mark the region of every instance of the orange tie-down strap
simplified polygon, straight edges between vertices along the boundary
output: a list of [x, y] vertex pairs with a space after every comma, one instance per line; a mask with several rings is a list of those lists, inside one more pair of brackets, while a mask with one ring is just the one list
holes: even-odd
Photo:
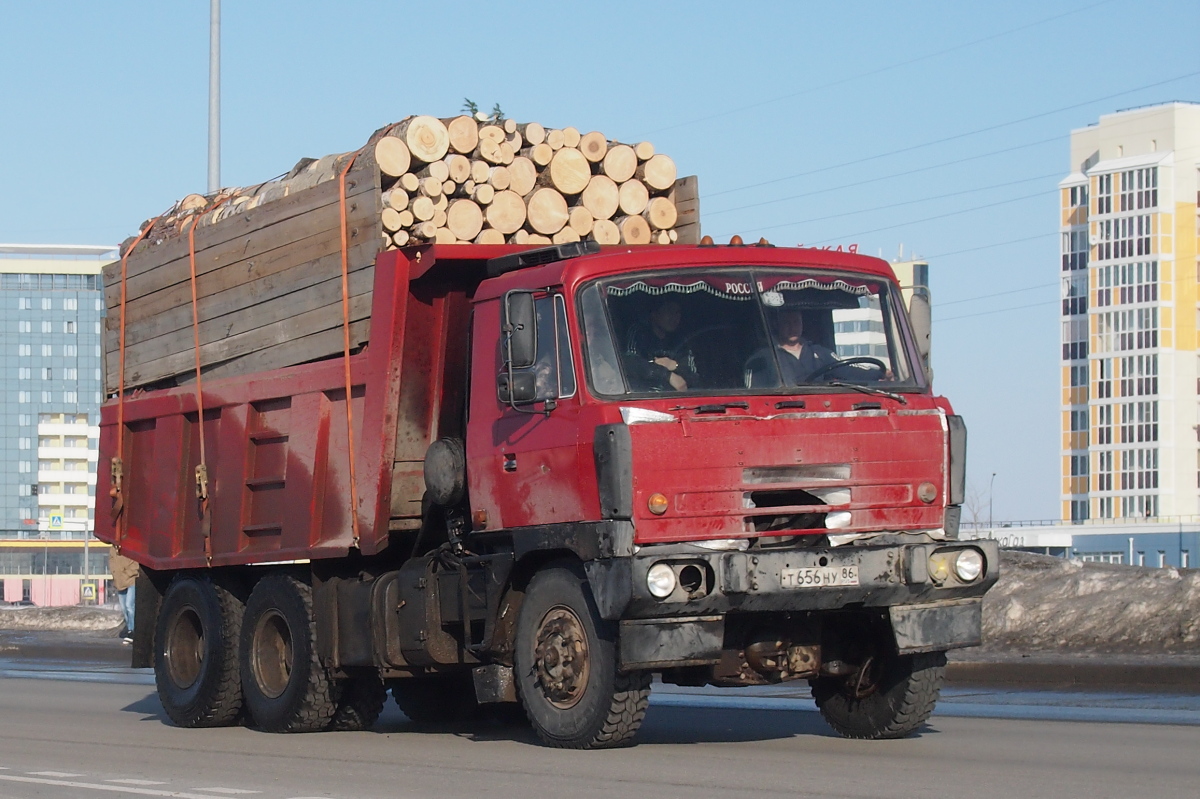
[[346, 185], [346, 177], [361, 152], [361, 149], [350, 157], [339, 175], [339, 209], [341, 256], [341, 284], [343, 319], [344, 376], [350, 487], [350, 516], [352, 525], [353, 545], [357, 548], [360, 543], [360, 533], [357, 509], [358, 505], [355, 447], [353, 428], [353, 417], [351, 397], [350, 329], [348, 283], [348, 219]]
[[124, 426], [126, 304], [127, 300], [127, 266], [128, 256], [150, 232], [162, 216], [150, 220], [121, 256], [120, 307], [119, 311], [118, 364], [119, 370], [118, 385], [117, 454], [111, 459], [111, 477], [110, 496], [112, 500], [111, 514], [114, 524], [114, 547], [120, 552], [124, 532], [123, 515], [124, 504], [122, 489], [123, 478]]

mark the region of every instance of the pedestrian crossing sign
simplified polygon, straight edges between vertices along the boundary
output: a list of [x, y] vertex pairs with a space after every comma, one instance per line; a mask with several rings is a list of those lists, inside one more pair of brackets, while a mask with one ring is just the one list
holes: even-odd
[[63, 529], [63, 516], [60, 514], [55, 514], [50, 516], [49, 528], [59, 530]]

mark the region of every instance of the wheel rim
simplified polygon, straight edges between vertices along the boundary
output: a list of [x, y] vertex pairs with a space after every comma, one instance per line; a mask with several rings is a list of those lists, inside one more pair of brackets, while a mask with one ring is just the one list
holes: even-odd
[[164, 650], [168, 674], [172, 682], [180, 689], [187, 689], [196, 683], [202, 670], [204, 651], [204, 640], [203, 627], [198, 613], [194, 607], [188, 605], [178, 609], [169, 623]]
[[291, 629], [283, 615], [275, 610], [270, 610], [261, 616], [257, 622], [254, 633], [251, 663], [256, 684], [265, 696], [272, 699], [279, 697], [287, 689], [292, 669], [293, 649]]
[[586, 629], [577, 614], [568, 607], [557, 606], [550, 609], [543, 618], [537, 632], [534, 655], [534, 667], [539, 687], [548, 702], [558, 708], [563, 709], [571, 708], [581, 700], [586, 690], [590, 669]]

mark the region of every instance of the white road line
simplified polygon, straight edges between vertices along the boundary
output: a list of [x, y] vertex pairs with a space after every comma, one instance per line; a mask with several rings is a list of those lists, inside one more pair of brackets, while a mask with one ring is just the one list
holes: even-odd
[[262, 793], [261, 791], [220, 787], [197, 787], [192, 790], [203, 791], [228, 795], [241, 795]]
[[158, 797], [169, 797], [173, 799], [213, 799], [212, 794], [202, 794], [178, 791], [173, 791], [123, 785], [114, 785], [35, 777], [24, 777], [12, 775], [0, 775], [0, 781], [22, 783], [48, 785], [100, 791]]
[[55, 771], [39, 771], [37, 772], [27, 772], [32, 776], [38, 776], [56, 778], [75, 778], [84, 776], [84, 774]]
[[150, 786], [167, 784], [166, 782], [127, 778], [122, 779], [114, 779], [104, 780], [107, 782], [128, 785]]

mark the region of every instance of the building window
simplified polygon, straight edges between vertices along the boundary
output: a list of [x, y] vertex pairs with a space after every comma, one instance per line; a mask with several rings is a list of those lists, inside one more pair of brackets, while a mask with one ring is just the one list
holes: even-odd
[[52, 310], [52, 301], [49, 297], [45, 297], [41, 299], [41, 310]]
[[1180, 564], [1181, 568], [1190, 568], [1190, 550], [1181, 550], [1180, 560]]
[[1088, 417], [1088, 410], [1069, 411], [1070, 431], [1074, 433], [1089, 430]]
[[52, 380], [52, 369], [48, 367], [43, 367], [41, 370], [41, 379], [46, 380]]
[[1124, 553], [1120, 552], [1096, 552], [1094, 553], [1080, 553], [1080, 560], [1087, 562], [1096, 562], [1114, 564], [1123, 564]]
[[68, 344], [63, 346], [63, 357], [77, 357], [77, 349], [76, 345], [72, 344]]
[[32, 303], [31, 298], [27, 297], [19, 297], [18, 300], [18, 310], [32, 310]]
[[22, 437], [18, 439], [18, 450], [27, 450], [31, 449], [31, 438], [27, 437]]
[[18, 326], [17, 333], [32, 333], [32, 322], [27, 320], [19, 320], [18, 322]]
[[1062, 271], [1086, 270], [1088, 264], [1088, 255], [1089, 249], [1088, 232], [1086, 227], [1062, 233]]
[[73, 368], [65, 368], [63, 371], [63, 380], [73, 381], [78, 379], [78, 372], [77, 368], [71, 367]]
[[1098, 503], [1099, 509], [1099, 518], [1113, 518], [1113, 497], [1104, 497], [1099, 499]]
[[1086, 521], [1089, 517], [1089, 509], [1087, 500], [1073, 500], [1071, 503], [1071, 521]]
[[1074, 455], [1070, 456], [1070, 471], [1072, 477], [1083, 477], [1089, 475], [1088, 466], [1088, 455]]
[[1088, 276], [1086, 272], [1082, 272], [1063, 278], [1062, 295], [1062, 312], [1064, 316], [1083, 314], [1087, 314], [1088, 304]]
[[64, 298], [63, 303], [63, 310], [73, 311], [78, 310], [78, 302], [76, 298]]
[[1088, 187], [1084, 185], [1070, 187], [1069, 192], [1069, 197], [1070, 207], [1083, 207], [1088, 205]]
[[49, 391], [41, 391], [41, 403], [52, 403], [52, 393]]
[[[1099, 451], [1097, 460], [1098, 466], [1097, 491], [1112, 491], [1113, 452], [1111, 450]], [[1109, 498], [1108, 512], [1106, 515], [1103, 510], [1103, 499], [1101, 509], [1101, 517], [1106, 518], [1111, 517], [1111, 498]]]
[[18, 357], [30, 357], [32, 353], [32, 345], [28, 344], [19, 344], [18, 347]]
[[31, 400], [31, 392], [27, 391], [18, 391], [18, 403], [23, 404], [29, 403]]
[[1098, 376], [1096, 391], [1096, 398], [1103, 399], [1112, 397], [1112, 378], [1113, 364], [1111, 359], [1099, 359], [1096, 361]]
[[30, 461], [20, 461], [18, 465], [18, 473], [31, 473], [31, 467], [32, 465]]
[[1136, 565], [1141, 566], [1145, 566], [1145, 553], [1142, 551], [1138, 551], [1136, 554]]
[[18, 379], [22, 380], [31, 379], [31, 367], [18, 367]]
[[1096, 214], [1108, 214], [1112, 212], [1112, 182], [1113, 177], [1111, 173], [1097, 176], [1096, 198], [1097, 202]]
[[64, 321], [63, 326], [63, 334], [76, 334], [76, 321]]
[[77, 392], [73, 391], [65, 391], [63, 394], [63, 403], [73, 404], [78, 402], [77, 396]]
[[101, 324], [98, 320], [94, 324], [94, 331], [96, 335], [100, 335], [102, 332]]
[[1166, 552], [1160, 549], [1157, 553], [1158, 559], [1158, 568], [1165, 568], [1166, 564]]
[[44, 357], [52, 357], [52, 345], [48, 344], [42, 344], [41, 347], [41, 355]]
[[52, 323], [48, 320], [43, 320], [41, 323], [41, 332], [44, 334], [48, 334], [52, 333]]
[[[101, 299], [95, 299], [95, 310], [100, 311], [104, 310], [104, 301]], [[96, 324], [99, 325], [99, 323]]]

